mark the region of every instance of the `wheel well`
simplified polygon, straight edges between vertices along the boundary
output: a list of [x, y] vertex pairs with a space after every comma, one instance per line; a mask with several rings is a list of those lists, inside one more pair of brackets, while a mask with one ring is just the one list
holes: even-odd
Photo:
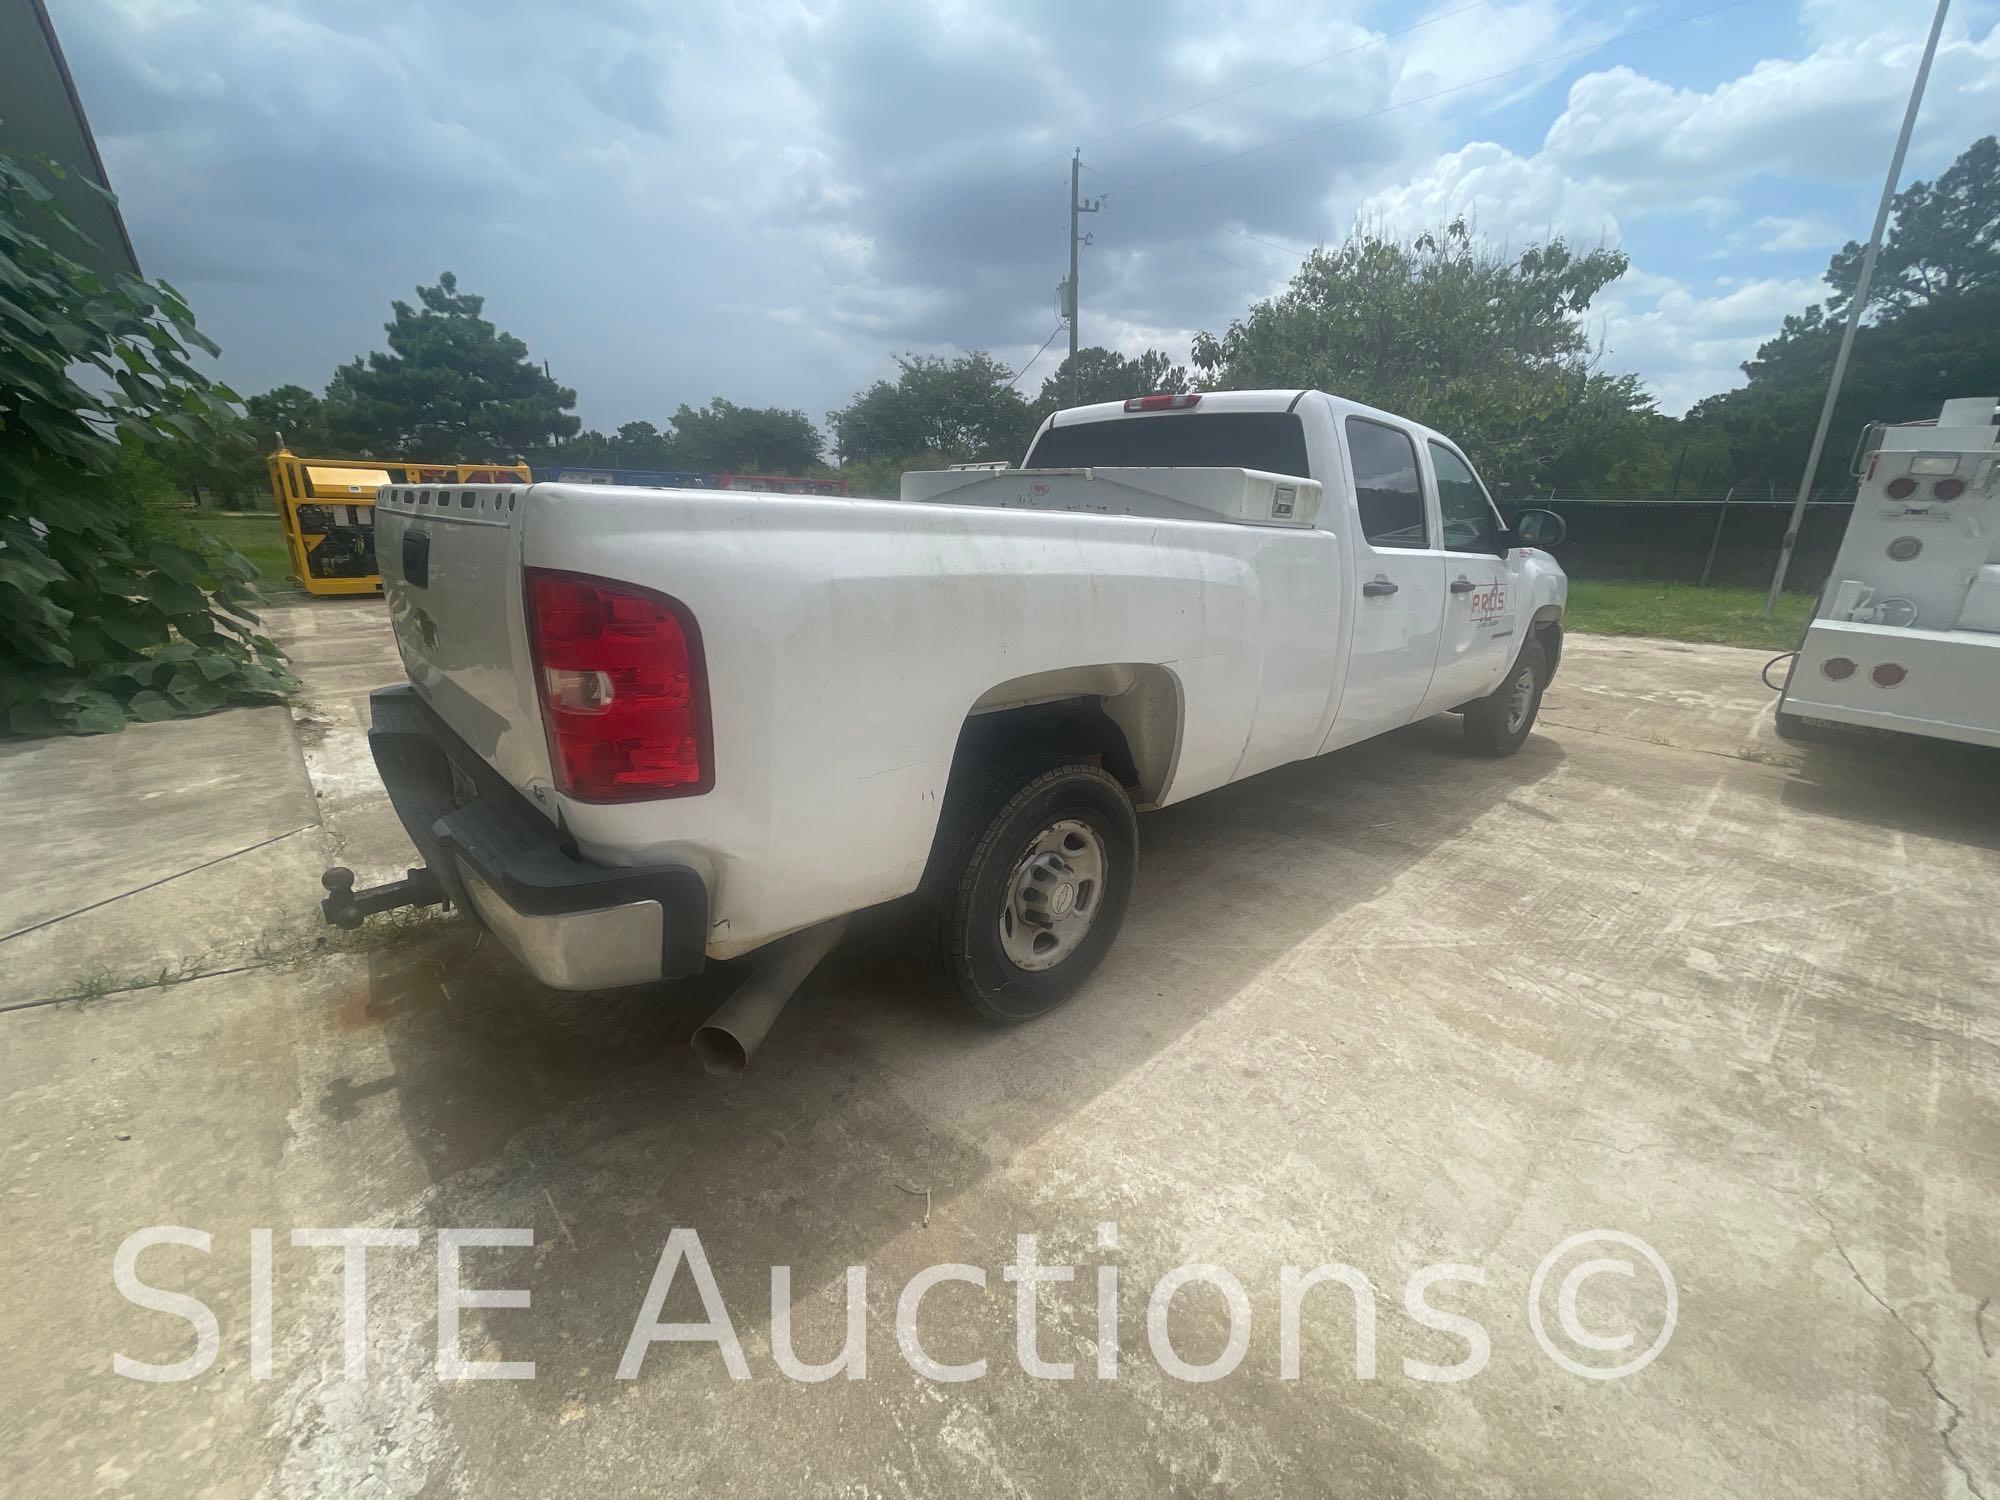
[[1121, 783], [1138, 806], [1157, 803], [1172, 775], [1180, 744], [1181, 702], [1178, 680], [1168, 668], [1145, 664], [1113, 664], [1060, 670], [1011, 680], [982, 695], [962, 725], [951, 772], [955, 783], [963, 766], [1025, 749], [1055, 751], [1097, 764]]
[[1547, 661], [1547, 676], [1552, 679], [1561, 659], [1564, 635], [1560, 615], [1551, 615], [1545, 618], [1538, 618], [1532, 626], [1533, 637], [1543, 645]]

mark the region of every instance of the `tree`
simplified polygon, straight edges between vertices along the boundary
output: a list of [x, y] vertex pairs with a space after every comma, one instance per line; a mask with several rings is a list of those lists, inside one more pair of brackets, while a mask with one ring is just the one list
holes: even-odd
[[576, 434], [575, 392], [556, 383], [529, 354], [525, 344], [481, 316], [484, 298], [459, 291], [454, 273], [446, 271], [435, 286], [417, 288], [421, 310], [399, 300], [392, 303], [394, 319], [385, 326], [390, 352], [375, 352], [339, 368], [329, 386], [323, 407], [332, 442], [365, 456], [438, 460], [499, 460]]
[[[1989, 285], [2000, 275], [2000, 140], [1990, 135], [1973, 142], [1934, 183], [1915, 182], [1892, 199], [1893, 224], [1879, 253], [1869, 295], [1869, 307], [1901, 312]], [[1826, 312], [1836, 318], [1843, 317], [1858, 284], [1864, 246], [1851, 240], [1832, 259], [1825, 279], [1835, 290], [1826, 300]]]
[[589, 468], [615, 468], [620, 466], [619, 438], [588, 428], [561, 444], [559, 449], [528, 454], [530, 461]]
[[679, 406], [664, 441], [672, 466], [705, 472], [731, 472], [799, 474], [820, 460], [825, 440], [804, 412], [790, 409], [741, 407], [717, 396], [705, 407]]
[[610, 445], [616, 457], [616, 467], [659, 470], [674, 467], [670, 435], [661, 433], [651, 422], [637, 420], [621, 425]]
[[11, 157], [0, 157], [0, 480], [0, 728], [17, 735], [117, 731], [130, 718], [154, 720], [282, 695], [292, 685], [276, 645], [256, 631], [255, 567], [230, 549], [191, 535], [177, 517], [155, 508], [162, 454], [179, 445], [223, 444], [239, 421], [233, 394], [190, 364], [191, 349], [219, 352], [199, 331], [190, 308], [173, 288], [120, 274], [109, 283], [50, 244], [51, 230], [79, 234], [38, 177]]
[[[1916, 182], [1895, 197], [1866, 311], [1856, 337], [1814, 486], [1828, 495], [1852, 488], [1849, 464], [1855, 442], [1867, 421], [1906, 421], [1934, 417], [1943, 399], [2000, 389], [2000, 346], [1991, 333], [2000, 323], [2000, 142], [1990, 135], [1973, 143], [1935, 183]], [[1839, 346], [1848, 305], [1856, 288], [1862, 247], [1851, 242], [1832, 257], [1825, 278], [1832, 291], [1825, 301], [1785, 317], [1777, 334], [1742, 365], [1747, 384], [1701, 401], [1689, 414], [1689, 424], [1722, 435], [1728, 444], [1731, 481], [1788, 490], [1797, 487]]]
[[1186, 367], [1173, 365], [1168, 354], [1150, 348], [1134, 359], [1095, 345], [1080, 349], [1074, 359], [1077, 377], [1074, 399], [1068, 392], [1068, 379], [1072, 361], [1066, 357], [1056, 372], [1045, 380], [1033, 405], [1039, 419], [1066, 405], [1084, 405], [1161, 392], [1184, 393], [1192, 388]]
[[285, 384], [245, 399], [244, 405], [251, 438], [259, 454], [267, 454], [282, 444], [297, 455], [314, 455], [329, 452], [332, 445], [327, 433], [323, 403], [318, 395], [297, 384]]
[[1518, 493], [1586, 482], [1643, 435], [1653, 405], [1635, 377], [1600, 373], [1581, 317], [1598, 291], [1627, 270], [1624, 253], [1604, 248], [1577, 255], [1558, 237], [1509, 258], [1474, 237], [1462, 219], [1440, 230], [1403, 243], [1359, 230], [1337, 249], [1313, 251], [1282, 295], [1257, 304], [1222, 335], [1198, 334], [1192, 356], [1205, 385], [1225, 388], [1316, 387], [1412, 417], [1458, 438], [1495, 480]]
[[846, 407], [829, 413], [836, 449], [843, 461], [908, 461], [918, 465], [1017, 457], [1037, 421], [1027, 402], [1013, 388], [1014, 375], [989, 354], [977, 351], [954, 359], [913, 354], [896, 357], [900, 373], [895, 380], [878, 380]]

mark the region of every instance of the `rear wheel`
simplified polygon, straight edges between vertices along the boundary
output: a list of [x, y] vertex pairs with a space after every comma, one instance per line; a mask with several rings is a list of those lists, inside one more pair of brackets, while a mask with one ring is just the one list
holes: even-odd
[[1466, 707], [1463, 722], [1466, 741], [1476, 752], [1497, 757], [1511, 755], [1526, 741], [1536, 719], [1548, 672], [1546, 651], [1538, 640], [1529, 641], [1501, 684], [1493, 693]]
[[939, 970], [975, 1014], [994, 1024], [1014, 1024], [1046, 1013], [1070, 998], [1090, 976], [1114, 940], [1127, 912], [1136, 864], [1136, 820], [1129, 800], [1117, 781], [1096, 766], [1047, 753], [1000, 759], [953, 786], [920, 898], [933, 958]]

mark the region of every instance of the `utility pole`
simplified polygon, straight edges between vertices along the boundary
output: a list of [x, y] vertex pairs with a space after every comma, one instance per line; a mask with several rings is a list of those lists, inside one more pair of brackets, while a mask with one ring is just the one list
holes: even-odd
[[1868, 301], [1875, 264], [1950, 1], [1939, 0], [1908, 103], [1848, 312], [1843, 335], [1765, 605], [1764, 618], [1773, 618], [1798, 535], [1862, 312]]
[[1070, 179], [1069, 273], [1064, 286], [1064, 310], [1069, 332], [1069, 359], [1066, 368], [1065, 405], [1076, 405], [1077, 358], [1079, 342], [1078, 317], [1079, 304], [1078, 285], [1080, 246], [1091, 242], [1089, 235], [1079, 238], [1079, 215], [1097, 212], [1102, 206], [1102, 198], [1084, 201], [1079, 194], [1080, 168], [1080, 146], [1073, 155]]

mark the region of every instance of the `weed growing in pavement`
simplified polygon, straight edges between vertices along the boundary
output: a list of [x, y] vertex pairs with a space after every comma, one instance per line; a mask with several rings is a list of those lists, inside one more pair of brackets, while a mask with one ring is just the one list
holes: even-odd
[[293, 930], [268, 931], [250, 942], [182, 958], [152, 970], [120, 972], [106, 967], [78, 977], [54, 993], [0, 1008], [13, 1009], [62, 1002], [86, 1003], [114, 995], [154, 989], [165, 989], [198, 979], [253, 970], [281, 968], [298, 970], [325, 956], [360, 954], [402, 947], [470, 928], [458, 911], [444, 907], [406, 908], [369, 919], [359, 929]]

